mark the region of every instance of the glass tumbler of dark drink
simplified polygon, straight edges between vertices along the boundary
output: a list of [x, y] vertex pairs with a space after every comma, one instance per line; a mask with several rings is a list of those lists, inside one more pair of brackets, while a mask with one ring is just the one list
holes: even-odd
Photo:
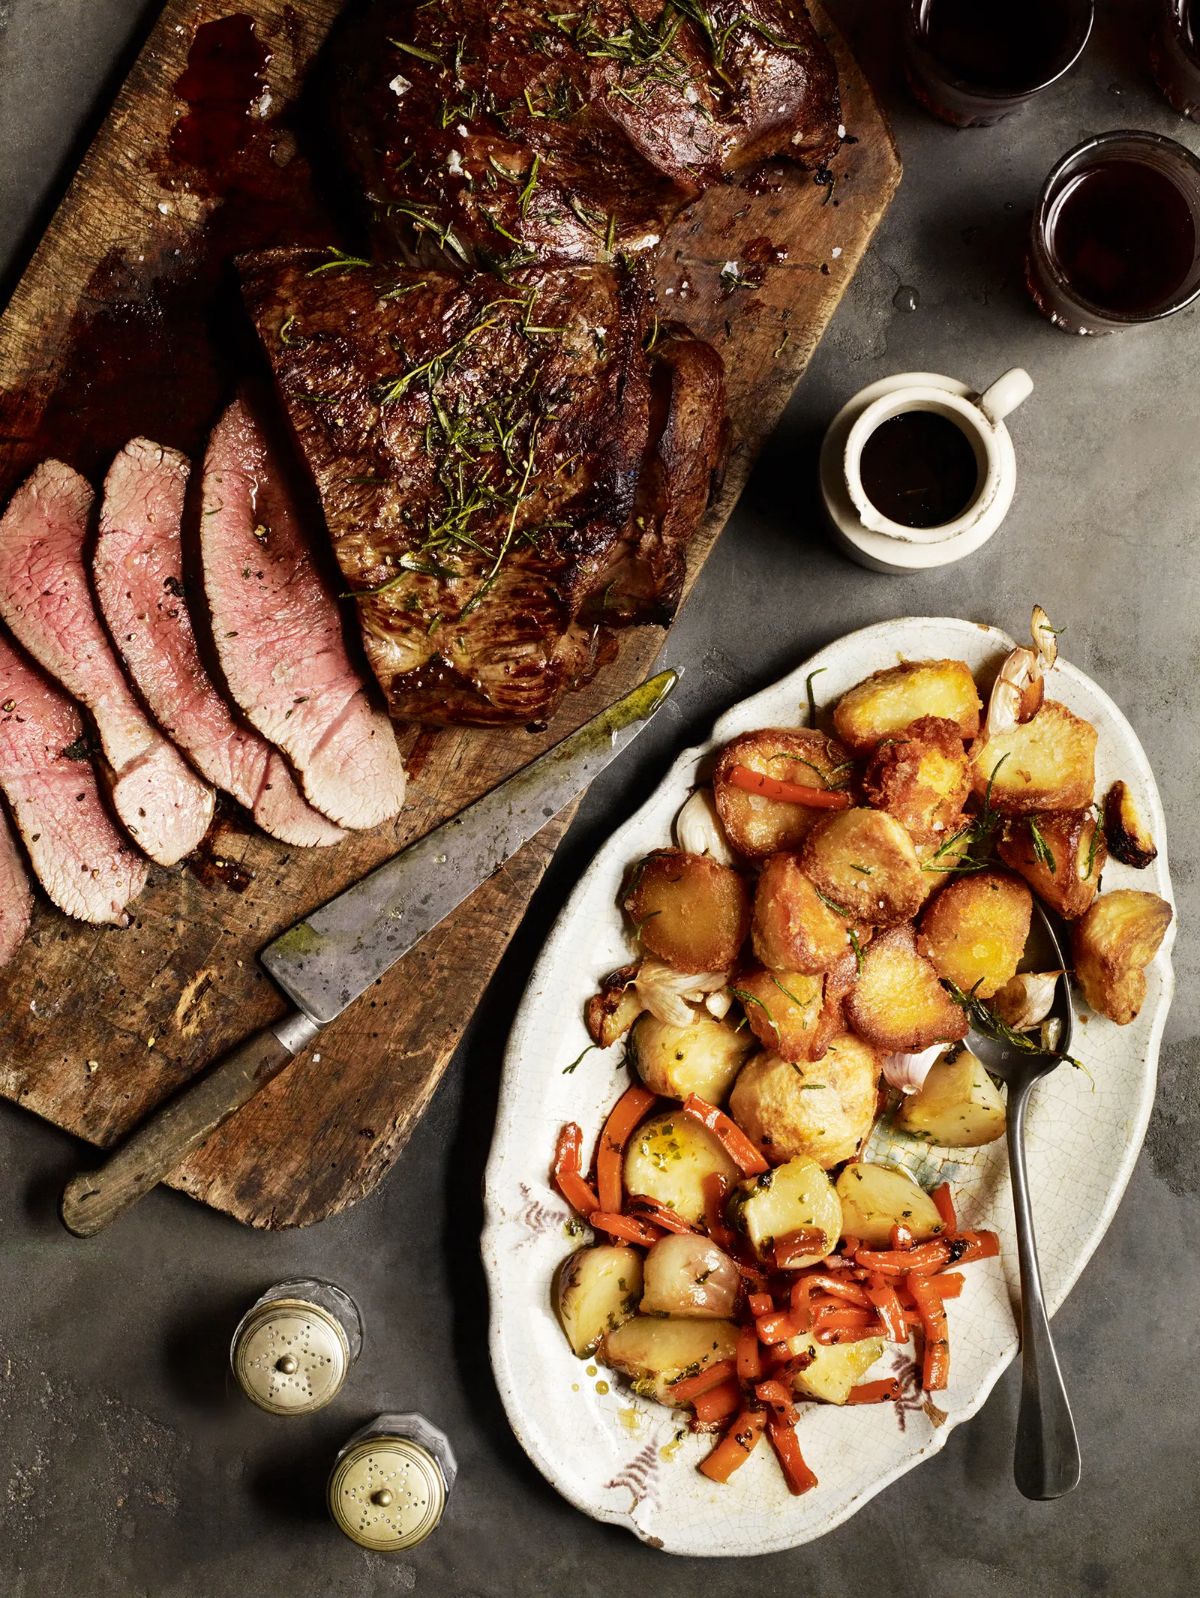
[[1175, 110], [1195, 121], [1200, 121], [1200, 0], [1160, 0], [1160, 17], [1151, 41], [1151, 63], [1155, 78], [1164, 95]]
[[1094, 0], [908, 0], [905, 28], [905, 65], [909, 85], [917, 100], [937, 117], [959, 127], [994, 125], [1062, 77], [1077, 60], [1089, 39], [1094, 19]]
[[1033, 216], [1026, 277], [1035, 304], [1058, 328], [1078, 334], [1100, 334], [1157, 321], [1192, 303], [1200, 293], [1200, 160], [1175, 140], [1146, 131], [1115, 131], [1090, 138], [1065, 155], [1048, 176]]

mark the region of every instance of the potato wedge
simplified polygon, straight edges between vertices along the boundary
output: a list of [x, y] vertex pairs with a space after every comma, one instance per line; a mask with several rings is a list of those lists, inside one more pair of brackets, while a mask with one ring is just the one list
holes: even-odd
[[884, 1052], [916, 1052], [939, 1042], [955, 1042], [966, 1036], [969, 1027], [963, 1009], [955, 1004], [941, 984], [933, 964], [918, 951], [912, 926], [906, 925], [882, 933], [865, 949], [860, 978], [843, 1002], [843, 1010], [853, 1032]]
[[629, 1059], [646, 1087], [662, 1097], [684, 1099], [693, 1092], [712, 1104], [721, 1105], [755, 1042], [751, 1036], [702, 1012], [689, 1027], [672, 1026], [645, 1012], [635, 1024], [627, 1044]]
[[831, 1252], [841, 1234], [841, 1206], [833, 1184], [819, 1164], [806, 1156], [797, 1156], [758, 1177], [745, 1179], [729, 1197], [727, 1211], [730, 1222], [745, 1233], [760, 1258], [773, 1265], [776, 1242], [796, 1232], [813, 1232], [821, 1238], [814, 1250], [792, 1259], [792, 1269], [816, 1263]]
[[1157, 895], [1139, 890], [1119, 889], [1099, 896], [1082, 919], [1074, 924], [1072, 940], [1076, 974], [1090, 1008], [1123, 1025], [1134, 1021], [1146, 996], [1145, 969], [1161, 945], [1172, 918], [1172, 907]]
[[773, 1050], [787, 1060], [804, 1061], [821, 1055], [837, 1025], [824, 1009], [823, 977], [799, 972], [756, 970], [740, 975], [730, 990], [742, 1004], [750, 1029], [764, 1048]]
[[1135, 869], [1145, 869], [1157, 856], [1157, 848], [1137, 809], [1136, 803], [1128, 786], [1122, 779], [1111, 785], [1105, 797], [1104, 806], [1104, 830], [1109, 849], [1114, 858]]
[[931, 960], [939, 976], [956, 984], [964, 992], [988, 999], [1009, 981], [1016, 972], [1028, 939], [1032, 915], [1032, 894], [1024, 881], [1007, 873], [990, 870], [966, 875], [947, 886], [926, 909], [921, 917], [918, 947]]
[[838, 1033], [818, 1060], [796, 1065], [776, 1054], [763, 1052], [751, 1058], [741, 1071], [731, 1094], [729, 1110], [735, 1121], [774, 1160], [788, 1160], [804, 1154], [826, 1170], [858, 1153], [875, 1120], [881, 1059], [874, 1049], [850, 1033]]
[[848, 1400], [853, 1389], [883, 1354], [885, 1346], [884, 1340], [876, 1337], [865, 1338], [840, 1344], [820, 1344], [809, 1332], [787, 1340], [787, 1352], [793, 1357], [808, 1356], [811, 1362], [792, 1377], [792, 1389], [797, 1396], [843, 1406]]
[[895, 1120], [905, 1132], [942, 1147], [954, 1148], [982, 1146], [1004, 1136], [1006, 1125], [1005, 1101], [980, 1061], [965, 1044], [949, 1050], [931, 1068], [919, 1092], [904, 1097]]
[[924, 900], [927, 882], [913, 844], [903, 826], [890, 815], [866, 808], [855, 808], [830, 815], [811, 832], [800, 854], [805, 872], [830, 907], [845, 913], [846, 921], [860, 921], [876, 927], [886, 927], [911, 918]]
[[871, 936], [867, 926], [851, 923], [828, 906], [804, 872], [797, 854], [781, 853], [770, 857], [763, 866], [755, 891], [751, 935], [755, 956], [770, 970], [816, 973], [828, 970], [851, 948], [850, 934], [853, 930], [861, 945]]
[[766, 798], [732, 786], [728, 776], [734, 766], [740, 765], [776, 778], [818, 787], [843, 788], [849, 784], [852, 762], [849, 751], [834, 739], [814, 729], [768, 729], [740, 735], [725, 746], [714, 772], [713, 791], [718, 813], [730, 843], [742, 854], [755, 859], [797, 847], [824, 812], [805, 806]]
[[1078, 810], [1091, 804], [1095, 782], [1095, 752], [1098, 736], [1095, 727], [1058, 702], [1045, 700], [1033, 718], [977, 743], [970, 752], [974, 791], [980, 797], [989, 796], [991, 806], [1000, 812], [1023, 814], [1036, 811]]
[[1076, 810], [1040, 811], [1006, 820], [997, 843], [998, 858], [1020, 874], [1044, 903], [1066, 919], [1074, 920], [1084, 914], [1095, 898], [1108, 854], [1104, 833], [1090, 807]]
[[671, 1390], [673, 1383], [698, 1372], [710, 1364], [732, 1357], [736, 1351], [737, 1329], [731, 1322], [638, 1315], [628, 1320], [604, 1338], [596, 1355], [602, 1362], [626, 1376], [637, 1394], [668, 1405], [672, 1403]]
[[871, 752], [886, 738], [900, 735], [922, 717], [936, 717], [954, 722], [964, 742], [978, 736], [981, 702], [972, 674], [964, 662], [951, 660], [905, 662], [873, 674], [843, 695], [834, 710], [835, 733], [854, 754]]
[[635, 1313], [642, 1295], [643, 1267], [640, 1252], [632, 1247], [612, 1244], [598, 1244], [577, 1250], [562, 1261], [555, 1276], [554, 1297], [556, 1312], [574, 1353], [581, 1358], [592, 1354], [606, 1334], [615, 1330]]
[[653, 852], [636, 867], [623, 906], [635, 924], [641, 944], [650, 953], [676, 969], [693, 973], [718, 972], [731, 968], [749, 930], [750, 902], [747, 887], [737, 871], [706, 856], [669, 849]]
[[892, 1166], [856, 1162], [845, 1166], [836, 1184], [842, 1211], [843, 1236], [852, 1236], [875, 1248], [888, 1248], [892, 1228], [900, 1223], [907, 1226], [918, 1240], [933, 1237], [944, 1229], [941, 1217], [933, 1201], [908, 1173]]
[[585, 1008], [585, 1025], [592, 1040], [599, 1048], [608, 1048], [623, 1036], [642, 1012], [643, 1006], [634, 986], [638, 968], [636, 964], [630, 964], [611, 973], [602, 980], [600, 990], [587, 1001]]
[[643, 1195], [673, 1209], [692, 1224], [702, 1223], [705, 1213], [704, 1180], [714, 1173], [733, 1183], [739, 1176], [738, 1169], [715, 1136], [697, 1122], [677, 1111], [652, 1116], [635, 1131], [626, 1147], [623, 1171], [626, 1192]]
[[941, 842], [954, 833], [961, 821], [961, 813], [972, 786], [971, 773], [958, 724], [945, 718], [926, 716], [918, 718], [899, 736], [887, 739], [876, 748], [863, 777], [863, 793], [871, 805], [896, 817], [916, 844]]

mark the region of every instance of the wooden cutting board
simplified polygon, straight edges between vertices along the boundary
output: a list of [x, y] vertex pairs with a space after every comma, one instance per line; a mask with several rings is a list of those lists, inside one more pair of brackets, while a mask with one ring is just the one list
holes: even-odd
[[[227, 14], [214, 0], [170, 0], [0, 320], [0, 494], [6, 495], [40, 457], [57, 453], [98, 481], [114, 449], [139, 430], [198, 455], [205, 432], [246, 354], [221, 269], [233, 246], [337, 236], [308, 204], [306, 168], [285, 122], [339, 6], [334, 0], [247, 0], [255, 36], [271, 53], [263, 74], [269, 133], [255, 134], [281, 175], [273, 208], [248, 187], [232, 196], [170, 154], [185, 104], [175, 92], [199, 26]], [[199, 866], [154, 871], [127, 930], [74, 925], [42, 902], [23, 950], [0, 978], [0, 1095], [95, 1144], [110, 1145], [221, 1052], [284, 1010], [278, 993], [256, 967], [256, 952], [288, 925], [510, 773], [643, 678], [662, 644], [662, 631], [646, 627], [625, 635], [619, 657], [565, 704], [551, 729], [402, 731], [412, 776], [410, 805], [396, 823], [328, 850], [294, 851], [250, 831], [232, 814], [219, 819]], [[254, 1227], [310, 1225], [370, 1192], [395, 1160], [432, 1093], [570, 818], [561, 815], [179, 1170], [172, 1185]], [[733, 445], [723, 489], [693, 544], [689, 581], [694, 581], [863, 254], [900, 178], [900, 164], [882, 115], [847, 48], [819, 15], [839, 61], [847, 142], [833, 164], [833, 183], [788, 171], [758, 192], [718, 187], [676, 222], [662, 245], [657, 275], [664, 313], [683, 317], [726, 356]], [[721, 280], [725, 262], [737, 262], [741, 287]]]

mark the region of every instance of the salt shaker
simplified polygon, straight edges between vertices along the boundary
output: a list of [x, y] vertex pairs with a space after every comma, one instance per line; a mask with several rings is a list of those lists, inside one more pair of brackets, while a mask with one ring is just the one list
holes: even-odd
[[408, 1549], [425, 1540], [439, 1524], [446, 1507], [458, 1470], [447, 1436], [421, 1415], [392, 1413], [378, 1416], [351, 1437], [338, 1454], [328, 1483], [327, 1500], [332, 1519], [342, 1532], [365, 1549], [387, 1552]]
[[230, 1354], [232, 1369], [246, 1396], [267, 1412], [279, 1415], [308, 1414], [325, 1406], [335, 1397], [362, 1348], [362, 1319], [355, 1301], [336, 1285], [315, 1279], [294, 1279], [271, 1286], [246, 1312], [234, 1333]]

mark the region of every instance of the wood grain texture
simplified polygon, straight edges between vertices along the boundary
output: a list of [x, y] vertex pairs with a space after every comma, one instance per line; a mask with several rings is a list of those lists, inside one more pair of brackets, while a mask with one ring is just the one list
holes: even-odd
[[[245, 891], [202, 883], [191, 870], [154, 871], [129, 929], [99, 931], [69, 923], [43, 903], [21, 954], [0, 978], [0, 1095], [96, 1144], [109, 1146], [206, 1064], [285, 1011], [281, 997], [256, 966], [256, 952], [283, 929], [588, 718], [644, 676], [663, 641], [660, 630], [643, 627], [625, 636], [619, 657], [567, 702], [551, 730], [458, 730], [401, 734], [413, 768], [410, 805], [396, 823], [328, 850], [296, 852], [223, 818], [211, 850], [250, 874]], [[564, 813], [543, 832], [175, 1172], [171, 1185], [249, 1224], [269, 1228], [311, 1224], [368, 1193], [392, 1164], [432, 1093], [571, 816]], [[838, 54], [848, 142], [836, 160], [833, 197], [808, 174], [787, 171], [776, 190], [715, 189], [675, 222], [662, 247], [657, 275], [664, 315], [678, 315], [722, 350], [728, 366], [732, 448], [724, 485], [692, 547], [688, 583], [694, 580], [872, 236], [901, 175], [888, 130], [860, 72], [823, 17], [817, 19]], [[97, 280], [97, 263], [119, 259], [128, 275], [187, 246], [212, 206], [201, 192], [163, 185], [160, 159], [180, 107], [172, 93], [197, 23], [223, 13], [213, 0], [173, 0], [165, 9], [0, 321], [0, 491], [7, 491], [47, 448], [46, 419], [54, 406], [82, 300], [102, 302], [115, 274]], [[247, 6], [273, 51], [268, 81], [276, 104], [290, 99], [339, 8], [332, 0], [253, 0]], [[755, 239], [787, 252], [755, 288], [727, 289], [720, 281], [725, 261], [742, 263]]]

